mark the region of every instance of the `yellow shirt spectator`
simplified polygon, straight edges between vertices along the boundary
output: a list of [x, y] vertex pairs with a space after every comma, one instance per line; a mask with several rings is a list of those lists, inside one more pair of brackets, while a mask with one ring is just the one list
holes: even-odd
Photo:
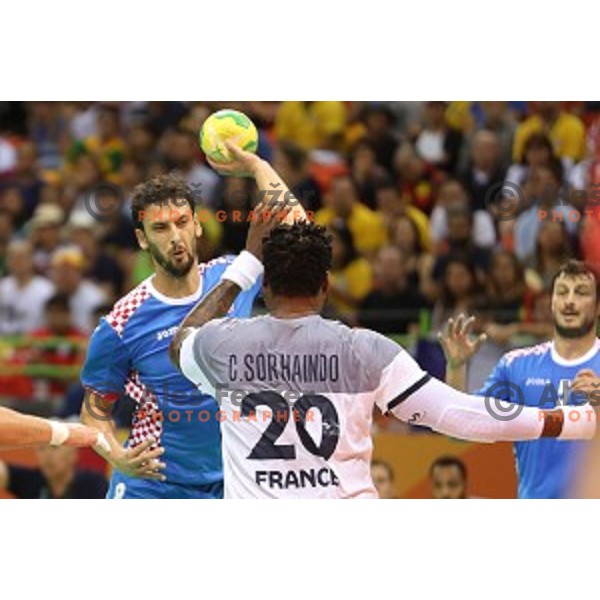
[[557, 156], [578, 161], [582, 158], [585, 152], [585, 127], [581, 120], [574, 115], [561, 111], [551, 126], [537, 114], [526, 120], [517, 127], [513, 147], [513, 158], [515, 162], [522, 162], [525, 142], [531, 134], [540, 132], [545, 133], [549, 136], [552, 142]]
[[[354, 202], [349, 216], [346, 220], [348, 227], [352, 235], [353, 241], [357, 251], [361, 254], [370, 254], [382, 247], [387, 241], [387, 236], [385, 226], [378, 214], [359, 202]], [[317, 212], [315, 216], [315, 222], [326, 227], [331, 226], [338, 217], [335, 212], [331, 207], [325, 207]]]
[[342, 135], [346, 124], [346, 112], [344, 104], [338, 101], [283, 101], [276, 116], [275, 131], [276, 139], [292, 142], [308, 150], [320, 148], [332, 148], [332, 141], [336, 136], [340, 137], [338, 144], [343, 141]]

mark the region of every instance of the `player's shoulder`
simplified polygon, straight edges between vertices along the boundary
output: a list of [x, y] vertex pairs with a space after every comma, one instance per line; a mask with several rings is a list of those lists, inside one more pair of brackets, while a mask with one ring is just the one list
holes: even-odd
[[110, 311], [105, 317], [106, 324], [110, 327], [121, 337], [127, 324], [130, 322], [132, 317], [151, 296], [151, 289], [149, 283], [149, 279], [146, 279], [120, 299], [115, 302]]
[[526, 364], [539, 358], [550, 354], [552, 347], [552, 341], [547, 341], [542, 343], [512, 350], [503, 355], [502, 359], [506, 367], [513, 367], [518, 364]]
[[214, 258], [206, 262], [203, 262], [198, 265], [198, 271], [201, 276], [210, 274], [215, 271], [219, 271], [223, 270], [234, 261], [237, 255], [228, 254], [218, 257]]

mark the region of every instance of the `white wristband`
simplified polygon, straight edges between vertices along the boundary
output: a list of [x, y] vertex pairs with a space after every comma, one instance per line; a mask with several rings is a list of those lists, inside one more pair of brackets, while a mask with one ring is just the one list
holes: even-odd
[[51, 428], [52, 433], [50, 442], [48, 443], [52, 446], [60, 446], [68, 439], [69, 435], [69, 429], [66, 424], [55, 421], [49, 421]]
[[228, 280], [233, 282], [240, 287], [243, 291], [247, 291], [253, 286], [264, 271], [262, 263], [250, 252], [243, 250], [226, 269], [221, 278], [223, 280]]
[[580, 406], [562, 406], [560, 407], [563, 412], [564, 418], [563, 425], [561, 433], [557, 439], [570, 440], [575, 440], [590, 439], [594, 436], [596, 429], [596, 415], [593, 407], [588, 404]]

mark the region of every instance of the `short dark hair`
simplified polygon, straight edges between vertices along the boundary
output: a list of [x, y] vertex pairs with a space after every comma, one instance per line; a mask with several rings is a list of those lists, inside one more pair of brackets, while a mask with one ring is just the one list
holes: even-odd
[[316, 296], [326, 281], [332, 262], [332, 240], [325, 228], [310, 222], [299, 222], [292, 225], [282, 224], [273, 229], [268, 237], [264, 239], [263, 246], [264, 281], [271, 289], [273, 294], [288, 297], [309, 297]]
[[594, 281], [596, 294], [596, 303], [600, 302], [600, 288], [598, 279], [593, 269], [583, 261], [581, 261], [574, 259], [569, 259], [561, 265], [553, 277], [550, 289], [553, 293], [557, 279], [561, 276], [569, 276], [573, 277], [583, 275], [590, 277]]
[[458, 457], [447, 455], [437, 458], [431, 465], [429, 471], [429, 476], [432, 477], [435, 469], [438, 467], [442, 467], [442, 468], [455, 466], [460, 472], [463, 480], [467, 481], [467, 471], [465, 463]]
[[51, 309], [61, 309], [67, 312], [71, 311], [70, 310], [70, 301], [68, 295], [64, 294], [55, 294], [46, 301], [45, 308], [46, 312]]
[[159, 175], [147, 181], [137, 185], [134, 190], [131, 208], [131, 214], [133, 223], [136, 229], [143, 230], [143, 221], [140, 217], [146, 207], [153, 204], [163, 205], [173, 200], [186, 199], [192, 213], [195, 211], [195, 201], [190, 187], [181, 179], [171, 174]]
[[374, 459], [371, 463], [371, 468], [376, 467], [380, 467], [387, 471], [387, 475], [392, 483], [395, 479], [395, 474], [393, 469], [391, 465], [387, 462], [383, 460], [378, 459]]

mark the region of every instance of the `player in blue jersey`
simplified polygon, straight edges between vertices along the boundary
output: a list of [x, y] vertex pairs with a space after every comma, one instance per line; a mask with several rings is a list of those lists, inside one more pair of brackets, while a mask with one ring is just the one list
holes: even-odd
[[[583, 404], [587, 399], [596, 406], [600, 398], [600, 343], [596, 335], [599, 300], [597, 281], [592, 271], [579, 261], [571, 260], [562, 266], [555, 276], [552, 287], [552, 311], [555, 329], [552, 340], [535, 346], [510, 351], [502, 357], [477, 394], [545, 409], [560, 405]], [[562, 441], [554, 439], [514, 442], [518, 479], [518, 498], [561, 498], [570, 496], [583, 450], [589, 442], [583, 441]], [[466, 363], [485, 339], [484, 334], [476, 338], [470, 335], [473, 319], [461, 316], [454, 320], [450, 319], [445, 332], [439, 336], [447, 358], [446, 382], [463, 391], [466, 386]], [[509, 418], [508, 414], [498, 414], [503, 418]]]
[[[137, 187], [132, 201], [132, 215], [140, 247], [150, 253], [156, 273], [117, 302], [93, 333], [81, 377], [86, 393], [82, 411], [82, 421], [103, 431], [110, 445], [110, 452], [100, 452], [113, 467], [113, 475], [108, 494], [108, 498], [221, 498], [223, 491], [221, 441], [216, 402], [212, 396], [202, 393], [172, 366], [167, 351], [171, 339], [179, 324], [194, 305], [218, 283], [234, 257], [222, 257], [205, 264], [198, 264], [196, 244], [203, 231], [194, 214], [195, 204], [190, 188], [175, 177], [168, 175], [155, 178]], [[112, 416], [115, 402], [124, 393], [136, 402], [131, 429], [125, 447], [118, 441]], [[245, 317], [250, 315], [254, 299], [262, 283], [257, 279], [246, 291], [238, 296], [230, 311], [231, 316]], [[264, 189], [281, 180], [264, 160], [256, 183]]]

